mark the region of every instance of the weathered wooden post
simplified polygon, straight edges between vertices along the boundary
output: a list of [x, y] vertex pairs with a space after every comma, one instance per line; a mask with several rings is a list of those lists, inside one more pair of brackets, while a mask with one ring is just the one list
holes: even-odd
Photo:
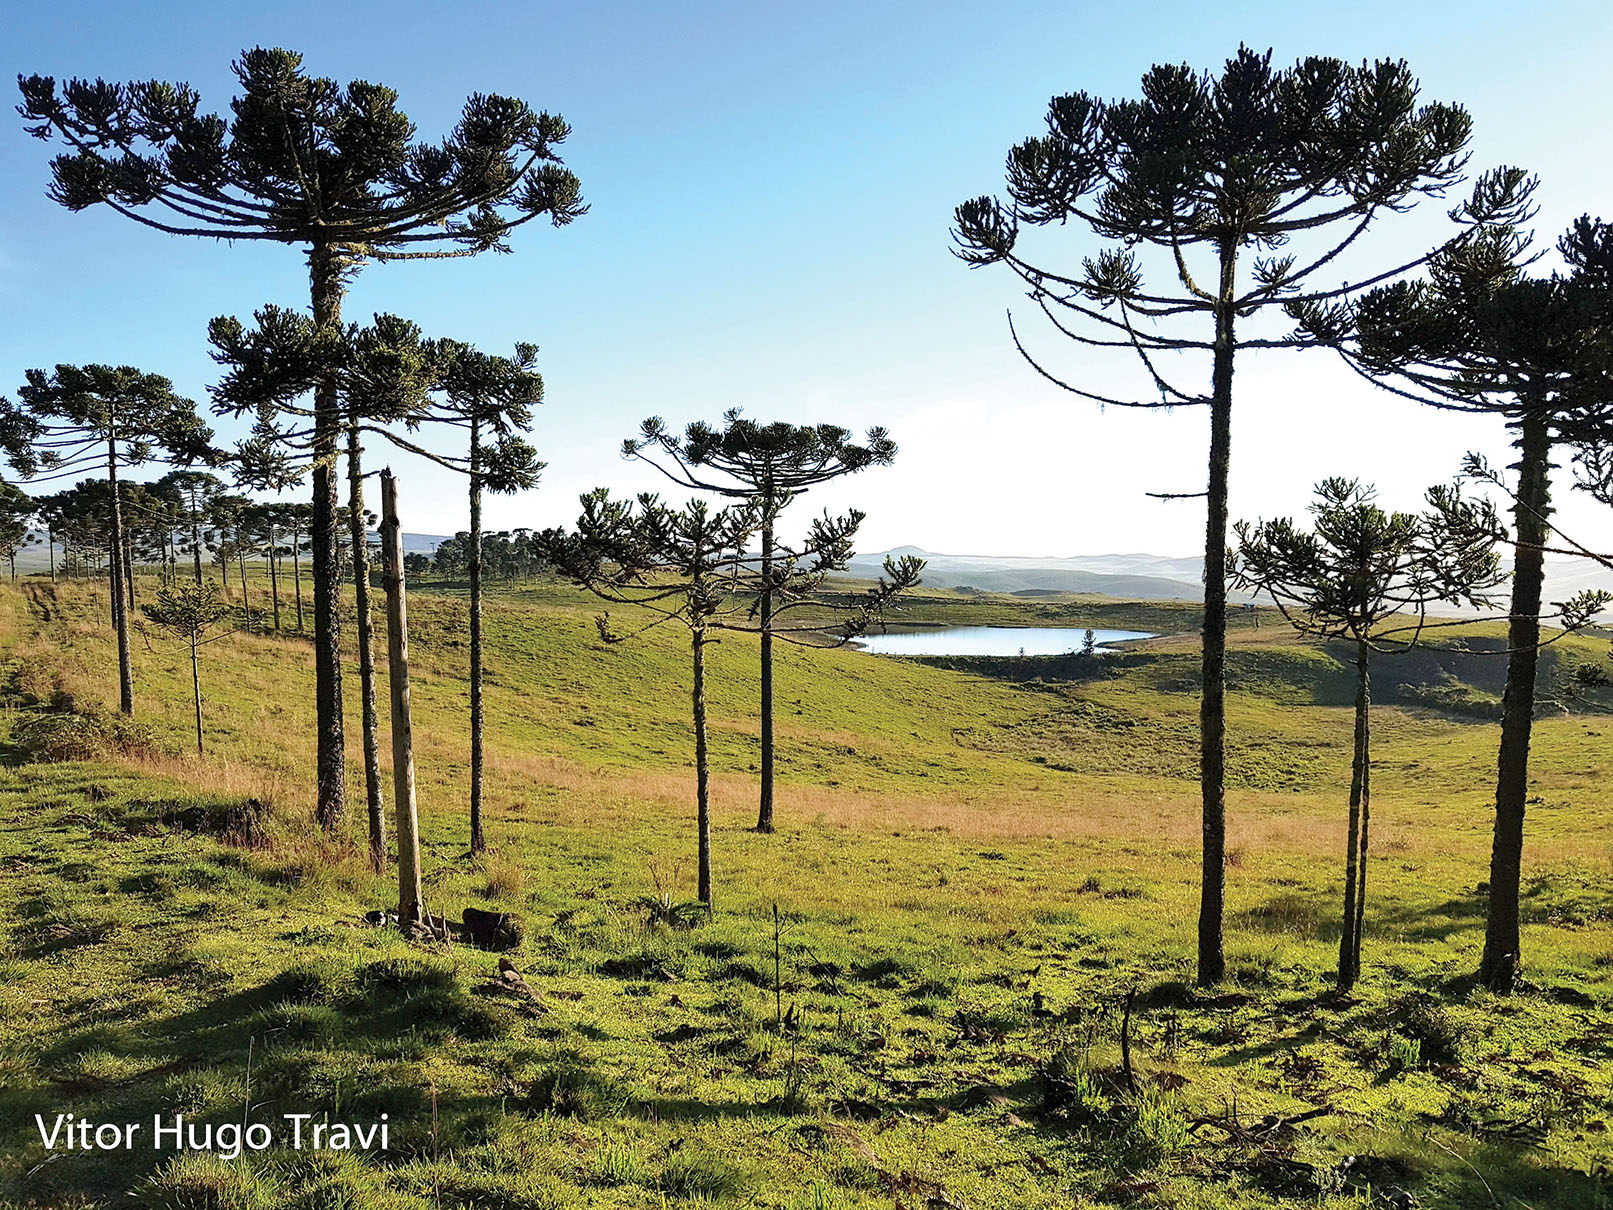
[[401, 530], [397, 512], [396, 481], [388, 468], [381, 475], [383, 516], [384, 584], [387, 603], [390, 695], [398, 851], [399, 895], [398, 921], [400, 930], [408, 934], [421, 918], [422, 893], [412, 743], [411, 711], [408, 660], [407, 617]]

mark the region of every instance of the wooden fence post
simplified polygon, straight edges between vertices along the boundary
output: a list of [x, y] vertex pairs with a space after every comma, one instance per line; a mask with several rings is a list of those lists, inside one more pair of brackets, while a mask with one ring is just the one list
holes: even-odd
[[387, 468], [381, 474], [383, 518], [384, 584], [387, 603], [390, 697], [398, 853], [399, 893], [398, 921], [400, 930], [407, 935], [422, 918], [422, 893], [412, 742], [411, 709], [408, 663], [407, 615], [401, 530], [397, 512], [396, 480]]

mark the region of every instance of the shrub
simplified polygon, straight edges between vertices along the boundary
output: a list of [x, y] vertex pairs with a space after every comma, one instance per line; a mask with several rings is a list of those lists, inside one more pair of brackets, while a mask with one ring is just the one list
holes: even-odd
[[1039, 1067], [1037, 1075], [1038, 1106], [1044, 1115], [1062, 1118], [1078, 1124], [1089, 1125], [1107, 1118], [1115, 1108], [1114, 1099], [1101, 1076], [1094, 1070], [1085, 1051], [1066, 1042], [1059, 1046]]
[[[1419, 994], [1410, 994], [1390, 1003], [1385, 1014], [1399, 1035], [1417, 1044], [1419, 1061], [1437, 1064], [1452, 1064], [1459, 1061], [1465, 1031], [1461, 1025], [1452, 1019], [1444, 1007], [1430, 997]], [[1404, 1066], [1417, 1066], [1417, 1061]]]
[[530, 1088], [527, 1100], [530, 1108], [539, 1112], [591, 1121], [617, 1116], [622, 1112], [629, 1098], [625, 1092], [610, 1079], [591, 1070], [575, 1059], [569, 1059], [552, 1068], [537, 1079]]
[[697, 1147], [685, 1147], [672, 1152], [663, 1167], [659, 1183], [662, 1192], [670, 1196], [692, 1199], [719, 1199], [735, 1193], [743, 1183], [743, 1175], [735, 1163], [719, 1153]]
[[13, 729], [13, 742], [34, 762], [58, 762], [92, 760], [109, 755], [152, 756], [163, 754], [164, 748], [151, 727], [120, 715], [109, 716], [98, 713], [42, 713], [23, 718]]

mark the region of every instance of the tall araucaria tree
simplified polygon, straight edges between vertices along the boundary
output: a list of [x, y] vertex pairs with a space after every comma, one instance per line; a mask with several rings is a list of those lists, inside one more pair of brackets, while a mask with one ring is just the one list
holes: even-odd
[[1448, 487], [1429, 489], [1429, 510], [1421, 515], [1386, 512], [1376, 504], [1374, 490], [1350, 479], [1331, 478], [1318, 485], [1311, 509], [1315, 527], [1307, 532], [1288, 518], [1236, 525], [1237, 547], [1231, 572], [1235, 586], [1269, 597], [1299, 633], [1351, 643], [1355, 650], [1357, 684], [1338, 978], [1340, 988], [1351, 988], [1360, 974], [1370, 823], [1371, 761], [1371, 660], [1375, 653], [1403, 652], [1418, 645], [1428, 624], [1428, 609], [1435, 604], [1487, 605], [1484, 593], [1500, 581], [1495, 546], [1497, 523], [1488, 501], [1469, 501]]
[[[1147, 389], [1135, 396], [1061, 378], [1030, 354], [1009, 321], [1014, 344], [1036, 370], [1060, 388], [1096, 403], [1143, 408], [1209, 408], [1208, 482], [1202, 497], [1206, 500], [1201, 725], [1203, 868], [1198, 936], [1198, 980], [1209, 985], [1224, 976], [1226, 551], [1234, 364], [1239, 349], [1297, 346], [1306, 342], [1285, 331], [1239, 328], [1265, 310], [1303, 299], [1325, 299], [1396, 276], [1419, 262], [1359, 273], [1353, 286], [1330, 286], [1321, 279], [1377, 218], [1448, 190], [1462, 178], [1471, 119], [1456, 105], [1419, 103], [1419, 85], [1403, 61], [1356, 65], [1316, 56], [1276, 70], [1270, 57], [1242, 47], [1219, 75], [1199, 74], [1186, 65], [1153, 67], [1142, 79], [1140, 99], [1105, 101], [1081, 92], [1051, 99], [1044, 134], [1015, 146], [1007, 160], [1007, 202], [980, 196], [956, 208], [955, 253], [972, 266], [1004, 265], [1026, 284], [1031, 301], [1060, 335], [1087, 347], [1130, 349], [1138, 356]], [[1111, 244], [1075, 266], [1052, 268], [1059, 244], [1044, 254], [1024, 248], [1025, 229], [1076, 222]], [[1459, 215], [1470, 222], [1518, 203], [1505, 189], [1479, 195]], [[1188, 358], [1208, 390], [1172, 376], [1176, 357]]]
[[470, 528], [468, 535], [471, 768], [470, 803], [470, 850], [476, 854], [486, 849], [483, 817], [484, 735], [482, 607], [483, 555], [482, 508], [484, 490], [511, 493], [536, 486], [543, 465], [530, 445], [518, 435], [530, 427], [533, 408], [542, 402], [543, 381], [536, 369], [537, 346], [521, 342], [510, 359], [481, 352], [459, 341], [437, 341], [440, 402], [428, 418], [465, 429], [466, 456], [447, 457], [419, 448], [418, 452], [468, 476]]
[[628, 635], [611, 628], [608, 613], [597, 619], [601, 639], [610, 644], [669, 622], [688, 629], [692, 659], [691, 703], [695, 753], [697, 816], [697, 898], [709, 911], [713, 902], [705, 657], [716, 623], [744, 609], [745, 601], [734, 592], [737, 572], [745, 547], [759, 529], [762, 507], [754, 500], [717, 510], [697, 499], [680, 509], [665, 505], [655, 495], [642, 494], [636, 503], [612, 499], [603, 487], [581, 497], [582, 509], [575, 531], [545, 530], [537, 537], [544, 557], [563, 575], [608, 602], [632, 605], [646, 611], [652, 620]]
[[[1521, 961], [1519, 900], [1529, 755], [1541, 637], [1544, 555], [1552, 541], [1550, 482], [1553, 449], [1601, 429], [1613, 391], [1613, 360], [1609, 360], [1602, 303], [1586, 269], [1569, 258], [1569, 271], [1530, 276], [1530, 237], [1511, 224], [1485, 224], [1471, 239], [1433, 255], [1426, 278], [1374, 288], [1348, 304], [1304, 303], [1292, 308], [1303, 333], [1339, 350], [1353, 368], [1395, 393], [1439, 408], [1500, 416], [1515, 433], [1514, 558], [1486, 935], [1479, 973], [1482, 983], [1497, 992], [1510, 992]], [[1583, 613], [1583, 607], [1567, 602], [1565, 615]], [[1470, 473], [1484, 471], [1481, 461], [1470, 459]]]
[[623, 454], [649, 463], [679, 485], [732, 498], [759, 498], [763, 503], [759, 537], [761, 551], [757, 584], [761, 710], [760, 791], [757, 832], [774, 832], [775, 735], [773, 701], [775, 613], [783, 585], [776, 580], [776, 538], [779, 515], [787, 505], [813, 487], [872, 466], [891, 464], [897, 447], [882, 428], [870, 428], [860, 446], [846, 429], [832, 425], [799, 426], [783, 422], [757, 424], [733, 408], [725, 414], [720, 429], [699, 421], [688, 426], [681, 438], [667, 430], [659, 416], [645, 420], [638, 437], [624, 442]]
[[105, 467], [110, 499], [109, 556], [112, 620], [117, 634], [120, 711], [132, 714], [133, 694], [126, 556], [118, 474], [121, 469], [154, 461], [185, 463], [211, 456], [211, 431], [198, 417], [193, 402], [176, 394], [169, 379], [132, 368], [93, 364], [84, 366], [58, 365], [53, 372], [29, 370], [16, 403], [0, 398], [0, 444], [13, 468], [25, 478], [51, 480], [76, 474], [89, 467]]
[[[585, 213], [576, 176], [562, 166], [557, 149], [570, 132], [564, 120], [504, 95], [472, 94], [450, 136], [438, 143], [421, 142], [390, 88], [358, 80], [345, 85], [305, 73], [298, 53], [261, 47], [244, 52], [232, 67], [241, 87], [227, 117], [202, 112], [199, 95], [187, 85], [152, 80], [122, 84], [41, 76], [18, 77], [27, 132], [66, 147], [52, 162], [51, 198], [74, 212], [100, 205], [162, 232], [229, 241], [272, 241], [304, 248], [309, 268], [313, 319], [321, 327], [339, 327], [345, 283], [367, 262], [468, 256], [507, 249], [506, 235], [540, 216], [560, 226]], [[333, 828], [345, 810], [345, 766], [339, 635], [339, 571], [336, 467], [343, 420], [334, 377], [320, 384], [315, 411], [312, 540], [318, 744], [316, 816]]]
[[222, 414], [255, 416], [253, 435], [236, 448], [241, 481], [257, 487], [283, 491], [311, 465], [317, 473], [321, 458], [320, 413], [324, 391], [333, 385], [345, 432], [349, 494], [347, 504], [336, 515], [347, 518], [354, 585], [367, 813], [372, 863], [378, 871], [385, 863], [384, 823], [375, 689], [367, 514], [364, 508], [362, 455], [365, 435], [376, 432], [397, 440], [386, 426], [395, 422], [418, 423], [438, 376], [437, 353], [412, 322], [378, 314], [370, 327], [323, 325], [295, 312], [270, 305], [257, 311], [250, 329], [231, 316], [213, 320], [209, 329], [214, 358], [227, 372], [213, 390], [215, 409]]

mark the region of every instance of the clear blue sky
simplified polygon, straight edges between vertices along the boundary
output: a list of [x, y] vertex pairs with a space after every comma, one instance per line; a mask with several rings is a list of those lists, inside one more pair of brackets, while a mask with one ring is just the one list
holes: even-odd
[[[868, 472], [820, 503], [866, 507], [865, 550], [906, 543], [949, 552], [1064, 555], [1119, 550], [1192, 553], [1203, 544], [1200, 509], [1144, 499], [1143, 491], [1201, 488], [1204, 418], [1101, 412], [1037, 380], [1009, 345], [1002, 312], [1019, 299], [1006, 272], [968, 271], [947, 252], [951, 208], [966, 197], [1000, 189], [1004, 152], [1038, 127], [1049, 95], [1078, 89], [1127, 96], [1154, 61], [1215, 67], [1244, 40], [1287, 60], [1310, 53], [1409, 59], [1428, 98], [1464, 102], [1476, 118], [1475, 165], [1518, 162], [1542, 175], [1540, 232], [1549, 239], [1578, 212], [1612, 213], [1613, 145], [1606, 132], [1613, 20], [1605, 3], [1131, 4], [430, 4], [327, 1], [319, 4], [64, 3], [13, 8], [0, 56], [6, 72], [187, 80], [221, 111], [232, 93], [231, 58], [255, 43], [300, 49], [314, 73], [389, 83], [425, 138], [445, 134], [468, 91], [504, 91], [566, 116], [575, 130], [566, 152], [593, 210], [569, 229], [524, 228], [511, 256], [366, 268], [348, 296], [351, 318], [386, 309], [493, 351], [536, 340], [549, 391], [534, 437], [550, 467], [540, 490], [492, 505], [493, 525], [550, 524], [575, 516], [575, 493], [593, 485], [649, 486], [615, 451], [649, 413], [679, 424], [742, 404], [755, 418], [887, 425], [903, 448], [896, 469]], [[296, 250], [165, 237], [103, 211], [73, 215], [44, 200], [48, 148], [0, 121], [0, 391], [13, 391], [26, 367], [65, 361], [134, 362], [202, 398], [214, 372], [204, 342], [207, 320], [272, 303], [307, 305], [306, 271]], [[1425, 483], [1451, 474], [1467, 447], [1505, 454], [1498, 425], [1433, 415], [1354, 385], [1319, 353], [1242, 362], [1234, 441], [1234, 516], [1297, 511], [1318, 478], [1344, 472], [1379, 481], [1389, 504], [1412, 504]], [[464, 525], [459, 483], [401, 456], [393, 461], [411, 486], [409, 530], [447, 533]], [[1432, 206], [1386, 224], [1369, 257], [1427, 245], [1444, 220]], [[1136, 382], [1130, 366], [1082, 360], [1047, 337], [1040, 346], [1069, 373]], [[1591, 536], [1613, 529], [1603, 511], [1564, 492], [1572, 521]], [[1071, 235], [1071, 260], [1094, 245]]]

